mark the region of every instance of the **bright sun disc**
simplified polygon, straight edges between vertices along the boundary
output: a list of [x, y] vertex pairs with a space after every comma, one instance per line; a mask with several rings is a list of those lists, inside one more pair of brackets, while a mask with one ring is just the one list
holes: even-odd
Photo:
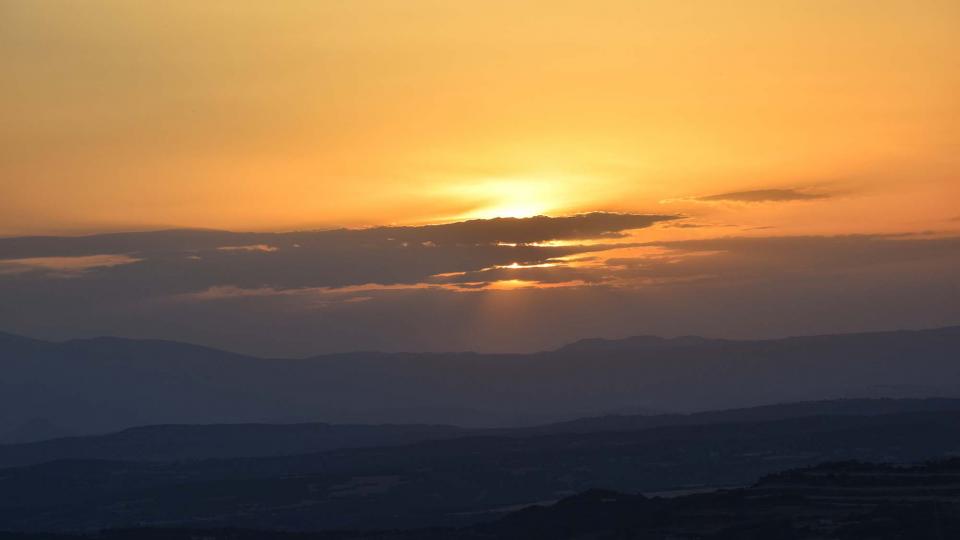
[[490, 219], [499, 217], [506, 218], [524, 218], [531, 217], [545, 213], [547, 206], [543, 204], [538, 204], [531, 202], [510, 203], [481, 209], [471, 213], [471, 216], [484, 219]]
[[552, 210], [556, 210], [559, 205], [555, 182], [525, 179], [492, 179], [458, 186], [452, 189], [452, 194], [468, 203], [476, 203], [476, 208], [457, 217], [476, 219], [490, 219], [499, 217], [516, 218], [524, 218], [543, 215]]

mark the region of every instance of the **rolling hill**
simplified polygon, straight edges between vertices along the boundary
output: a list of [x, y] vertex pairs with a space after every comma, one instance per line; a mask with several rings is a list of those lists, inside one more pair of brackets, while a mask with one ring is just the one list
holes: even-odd
[[158, 462], [102, 460], [64, 460], [0, 470], [0, 530], [71, 532], [138, 526], [265, 529], [274, 530], [385, 529], [428, 527], [458, 527], [489, 521], [521, 507], [558, 500], [585, 490], [600, 488], [631, 493], [689, 492], [719, 487], [744, 485], [763, 475], [822, 462], [853, 459], [901, 463], [943, 458], [960, 453], [960, 412], [917, 412], [881, 415], [806, 416], [773, 421], [664, 426], [638, 430], [517, 436], [473, 436], [386, 447], [342, 449], [291, 456]]
[[143, 426], [106, 434], [55, 438], [29, 443], [0, 445], [0, 468], [38, 464], [49, 461], [86, 459], [130, 461], [177, 461], [222, 458], [286, 456], [338, 449], [395, 446], [424, 441], [471, 437], [530, 437], [540, 435], [585, 434], [612, 431], [629, 431], [672, 426], [702, 426], [714, 424], [776, 421], [814, 416], [871, 416], [909, 413], [960, 412], [960, 399], [856, 399], [793, 403], [686, 414], [642, 415], [610, 415], [521, 428], [470, 429], [444, 425], [393, 424], [361, 425], [314, 423], [282, 424], [194, 424]]
[[242, 423], [297, 423], [302, 422], [451, 424], [469, 427], [503, 427], [539, 424], [587, 416], [640, 411], [690, 412], [796, 401], [872, 397], [960, 397], [960, 326], [933, 330], [818, 336], [756, 341], [640, 337], [618, 341], [588, 340], [553, 351], [522, 355], [379, 353], [351, 353], [300, 359], [263, 359], [175, 342], [101, 338], [54, 343], [0, 334], [0, 434], [13, 432], [26, 423], [42, 421], [74, 434], [98, 433], [151, 424]]

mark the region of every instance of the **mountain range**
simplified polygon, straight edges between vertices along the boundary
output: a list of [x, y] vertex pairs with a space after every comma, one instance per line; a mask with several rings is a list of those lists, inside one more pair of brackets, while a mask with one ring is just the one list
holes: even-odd
[[688, 337], [678, 338], [637, 337], [620, 340], [584, 340], [556, 350], [530, 354], [422, 353], [359, 352], [298, 359], [257, 358], [178, 342], [105, 338], [50, 342], [6, 334], [0, 336], [0, 442], [27, 442], [66, 433], [82, 435], [157, 424], [289, 423], [318, 422], [365, 424], [446, 424], [464, 427], [519, 427], [615, 413], [691, 412], [788, 402], [845, 398], [960, 397], [960, 326], [940, 329], [817, 336], [748, 341]]
[[853, 399], [792, 403], [685, 414], [637, 415], [608, 415], [535, 426], [511, 428], [463, 428], [449, 425], [393, 424], [374, 425], [313, 423], [281, 424], [183, 424], [142, 426], [100, 435], [61, 437], [27, 443], [0, 445], [0, 468], [31, 465], [60, 460], [102, 460], [159, 462], [230, 458], [289, 456], [342, 449], [401, 446], [419, 442], [451, 439], [503, 437], [514, 438], [637, 431], [655, 428], [772, 422], [813, 417], [895, 417], [891, 415], [947, 413], [960, 414], [960, 399], [930, 398], [926, 399]]

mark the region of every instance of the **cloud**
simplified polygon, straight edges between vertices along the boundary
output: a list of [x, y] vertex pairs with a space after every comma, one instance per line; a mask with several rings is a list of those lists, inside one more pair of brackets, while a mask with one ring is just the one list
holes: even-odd
[[530, 244], [559, 240], [573, 240], [623, 237], [625, 231], [646, 228], [658, 223], [681, 219], [679, 215], [593, 212], [574, 216], [482, 219], [435, 225], [378, 227], [363, 229], [347, 229], [274, 233], [255, 233], [188, 229], [145, 232], [103, 234], [77, 237], [26, 237], [0, 238], [0, 259], [36, 257], [68, 257], [109, 254], [141, 254], [149, 257], [178, 253], [189, 253], [222, 249], [237, 251], [274, 251], [286, 248], [299, 248], [343, 250], [352, 246], [378, 247], [418, 244], [425, 246], [471, 246], [505, 244]]
[[735, 236], [688, 240], [655, 240], [604, 241], [656, 223], [682, 223], [671, 216], [600, 213], [566, 217], [473, 221], [442, 225], [280, 233], [251, 233], [219, 231], [168, 231], [90, 236], [0, 239], [0, 329], [53, 338], [109, 334], [185, 340], [265, 355], [291, 355], [374, 348], [396, 350], [527, 350], [560, 345], [580, 337], [627, 335], [631, 333], [761, 335], [960, 322], [960, 237], [928, 234], [827, 236]]
[[234, 246], [222, 246], [217, 248], [218, 250], [223, 251], [252, 251], [269, 252], [273, 252], [278, 250], [278, 248], [264, 244], [254, 244], [256, 245]]
[[[483, 271], [511, 265], [534, 266], [565, 257], [610, 249], [611, 245], [595, 240], [621, 238], [627, 232], [678, 218], [668, 215], [597, 213], [560, 217], [507, 218], [422, 226], [273, 233], [251, 233], [203, 230], [181, 230], [68, 237], [31, 237], [0, 239], [0, 263], [19, 272], [15, 287], [22, 293], [44, 294], [55, 290], [65, 298], [95, 297], [101, 302], [134, 302], [167, 297], [188, 298], [206, 301], [242, 296], [257, 297], [277, 291], [330, 289], [363, 286], [413, 286], [418, 284], [451, 285], [465, 281], [433, 277], [456, 272], [482, 282], [498, 282], [500, 275], [517, 273], [509, 270]], [[23, 261], [90, 261], [72, 283], [50, 284], [47, 275], [25, 271], [37, 266], [26, 266]], [[589, 245], [577, 244], [580, 239], [593, 239]], [[562, 241], [561, 245], [549, 245], [550, 241]]]
[[686, 222], [676, 222], [672, 223], [667, 223], [663, 225], [663, 227], [670, 228], [688, 229], [709, 227], [712, 226], [704, 223]]
[[647, 256], [612, 258], [606, 261], [607, 265], [621, 269], [615, 275], [623, 280], [644, 278], [670, 280], [708, 279], [725, 281], [780, 279], [788, 275], [826, 276], [855, 275], [861, 272], [922, 266], [931, 271], [941, 268], [960, 268], [960, 237], [930, 237], [915, 235], [842, 235], [838, 236], [802, 236], [732, 237], [663, 242], [647, 242], [642, 246], [663, 248], [668, 251], [658, 256]]
[[473, 220], [449, 224], [415, 227], [390, 227], [370, 229], [371, 235], [379, 236], [386, 234], [393, 238], [409, 241], [429, 241], [438, 245], [447, 244], [490, 244], [501, 243], [524, 244], [561, 240], [608, 238], [618, 238], [624, 236], [624, 231], [649, 227], [657, 223], [679, 219], [678, 215], [642, 214], [630, 214], [596, 212], [564, 217], [537, 216], [528, 218], [499, 218], [483, 220]]
[[432, 277], [429, 282], [439, 284], [449, 284], [458, 287], [476, 288], [499, 282], [522, 282], [534, 285], [550, 285], [559, 284], [572, 285], [593, 284], [600, 283], [608, 279], [604, 273], [594, 268], [579, 267], [563, 263], [549, 263], [527, 266], [515, 265], [501, 266], [474, 271], [446, 274]]
[[411, 285], [369, 285], [349, 286], [336, 288], [318, 287], [291, 289], [276, 289], [267, 287], [246, 289], [232, 286], [216, 286], [197, 292], [178, 295], [164, 299], [165, 301], [176, 302], [204, 300], [219, 300], [254, 297], [277, 297], [281, 296], [300, 297], [310, 296], [327, 299], [337, 299], [343, 301], [353, 301], [358, 298], [370, 298], [357, 293], [378, 292], [392, 290], [404, 290], [421, 289], [429, 286], [425, 284]]
[[[531, 350], [555, 347], [581, 337], [614, 337], [634, 334], [742, 336], [752, 337], [960, 324], [960, 237], [920, 235], [736, 237], [559, 247], [439, 244], [431, 249], [412, 242], [404, 248], [398, 240], [362, 244], [326, 241], [324, 250], [308, 243], [296, 250], [271, 241], [278, 251], [218, 251], [219, 242], [197, 251], [204, 259], [188, 261], [181, 250], [157, 250], [136, 264], [89, 269], [73, 279], [53, 279], [37, 272], [0, 277], [0, 328], [41, 337], [60, 338], [109, 334], [184, 340], [264, 355], [293, 356], [345, 350]], [[591, 256], [570, 258], [566, 253], [587, 253]]]
[[703, 196], [694, 198], [693, 200], [705, 202], [741, 202], [748, 203], [771, 202], [805, 201], [830, 198], [830, 194], [803, 191], [795, 189], [760, 189], [758, 190], [751, 190], [725, 193]]
[[0, 275], [7, 274], [16, 274], [28, 272], [38, 272], [48, 275], [54, 275], [62, 277], [74, 277], [87, 270], [129, 264], [141, 261], [139, 259], [123, 255], [108, 254], [70, 257], [40, 257], [0, 260]]

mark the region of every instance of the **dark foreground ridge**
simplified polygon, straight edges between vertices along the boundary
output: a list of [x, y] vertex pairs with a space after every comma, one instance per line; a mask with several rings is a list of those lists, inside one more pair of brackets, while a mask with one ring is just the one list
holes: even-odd
[[0, 530], [75, 533], [129, 527], [235, 528], [298, 531], [416, 529], [431, 527], [464, 527], [497, 519], [521, 507], [555, 501], [596, 487], [628, 493], [688, 492], [751, 484], [757, 478], [783, 470], [839, 460], [914, 463], [956, 455], [960, 445], [960, 412], [943, 411], [871, 415], [806, 416], [770, 421], [665, 426], [625, 431], [474, 436], [387, 447], [344, 449], [290, 456], [172, 461], [63, 460], [0, 470]]
[[173, 529], [139, 528], [102, 531], [88, 536], [0, 534], [2, 540], [92, 539], [103, 540], [438, 540], [443, 539], [484, 540], [604, 540], [663, 539], [686, 540], [828, 540], [947, 539], [960, 537], [960, 458], [910, 466], [880, 465], [857, 462], [837, 462], [770, 475], [747, 488], [667, 498], [632, 495], [606, 490], [590, 490], [549, 505], [522, 509], [493, 522], [466, 527], [391, 531], [299, 533], [240, 529]]

